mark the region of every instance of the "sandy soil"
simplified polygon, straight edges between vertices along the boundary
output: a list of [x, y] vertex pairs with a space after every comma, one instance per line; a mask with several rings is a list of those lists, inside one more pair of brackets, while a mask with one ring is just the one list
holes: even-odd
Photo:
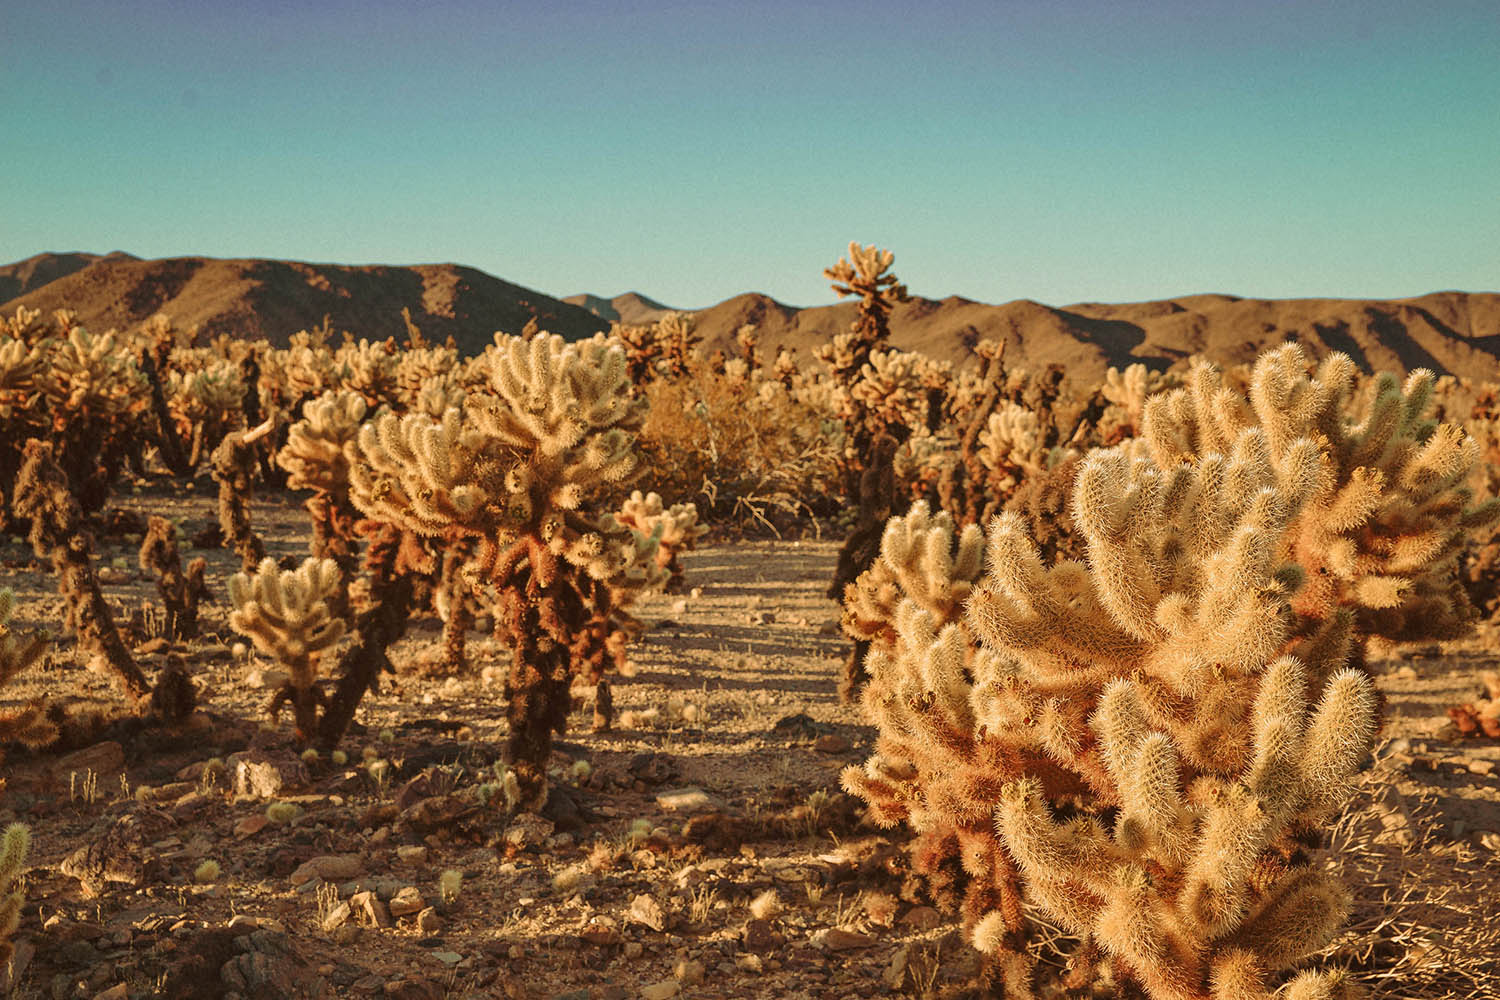
[[[288, 748], [289, 719], [273, 725], [264, 712], [270, 663], [234, 654], [223, 602], [205, 609], [206, 639], [138, 655], [151, 668], [172, 652], [186, 654], [201, 690], [200, 713], [176, 730], [118, 721], [75, 756], [9, 751], [0, 822], [26, 821], [34, 832], [13, 995], [24, 997], [461, 997], [612, 998], [925, 996], [964, 980], [973, 961], [948, 924], [903, 882], [898, 835], [862, 825], [857, 804], [838, 791], [837, 772], [867, 755], [874, 733], [835, 694], [842, 653], [835, 604], [822, 596], [837, 547], [829, 541], [711, 544], [684, 559], [691, 594], [653, 597], [638, 612], [650, 628], [632, 652], [634, 674], [614, 683], [618, 727], [595, 734], [582, 704], [555, 756], [559, 803], [554, 821], [511, 821], [476, 802], [477, 787], [491, 780], [505, 728], [499, 681], [507, 654], [480, 632], [470, 636], [471, 671], [453, 679], [404, 672], [362, 705], [343, 766], [325, 758], [304, 765]], [[1477, 666], [1500, 659], [1494, 630], [1445, 651], [1435, 647], [1375, 664], [1389, 703], [1383, 736], [1355, 803], [1331, 835], [1355, 895], [1350, 930], [1329, 951], [1384, 996], [1499, 996], [1500, 745], [1455, 740], [1444, 709], [1471, 696]], [[61, 606], [50, 575], [17, 540], [0, 540], [0, 582], [22, 598], [14, 628], [57, 627]], [[44, 690], [76, 711], [115, 704], [107, 683], [71, 661], [71, 642], [60, 642], [48, 663], [4, 692], [13, 701]], [[128, 537], [107, 537], [99, 545], [106, 592], [122, 621], [156, 595]], [[189, 536], [213, 519], [211, 485], [126, 494], [115, 507], [176, 517]], [[257, 499], [253, 516], [273, 555], [305, 552], [305, 520], [294, 496]], [[437, 622], [417, 621], [395, 657], [399, 665], [418, 662], [438, 641]], [[218, 596], [237, 563], [230, 552], [183, 550], [206, 556]], [[270, 800], [299, 807], [291, 823], [266, 821]], [[751, 911], [750, 901], [774, 889], [780, 912]], [[461, 888], [445, 900], [440, 875], [461, 872]], [[206, 860], [219, 864], [217, 877], [194, 876]]]

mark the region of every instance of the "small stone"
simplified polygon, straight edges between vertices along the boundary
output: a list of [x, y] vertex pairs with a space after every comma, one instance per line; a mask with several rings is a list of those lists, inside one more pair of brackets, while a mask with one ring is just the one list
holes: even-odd
[[286, 685], [289, 680], [289, 674], [285, 671], [272, 668], [256, 668], [248, 672], [245, 677], [245, 683], [251, 687], [266, 689], [278, 689]]
[[174, 803], [171, 810], [173, 817], [180, 820], [188, 818], [201, 811], [211, 805], [213, 801], [209, 796], [197, 791], [191, 791], [179, 797]]
[[738, 956], [735, 961], [736, 967], [741, 971], [757, 974], [763, 973], [764, 964], [762, 959], [758, 954], [746, 953]]
[[642, 1000], [669, 1000], [680, 992], [681, 985], [676, 979], [669, 979], [641, 988], [641, 994]]
[[170, 648], [170, 644], [165, 638], [159, 637], [155, 637], [145, 641], [136, 647], [136, 652], [143, 655], [152, 655], [164, 652]]
[[685, 960], [677, 963], [674, 969], [674, 977], [684, 986], [694, 986], [699, 984], [703, 981], [706, 971], [704, 964], [696, 960]]
[[717, 808], [717, 802], [700, 788], [691, 786], [662, 792], [656, 796], [657, 805], [664, 810], [681, 812], [702, 811]]
[[374, 892], [368, 890], [356, 893], [350, 897], [349, 903], [354, 912], [359, 915], [361, 920], [368, 925], [384, 929], [391, 925], [391, 916], [388, 908]]
[[629, 941], [624, 944], [622, 951], [623, 956], [627, 959], [637, 959], [641, 957], [644, 951], [644, 947], [642, 943], [638, 941]]
[[268, 817], [261, 813], [257, 813], [246, 817], [237, 822], [233, 830], [234, 836], [238, 839], [245, 839], [254, 835], [264, 829], [269, 823]]
[[505, 830], [504, 837], [508, 844], [522, 849], [540, 847], [554, 834], [555, 824], [551, 821], [531, 813], [522, 813], [514, 818]]
[[417, 927], [420, 932], [427, 935], [434, 934], [441, 930], [442, 922], [435, 909], [429, 906], [420, 911], [417, 917]]
[[435, 951], [430, 954], [439, 961], [446, 965], [452, 966], [457, 964], [462, 960], [462, 956], [457, 953], [449, 951]]
[[866, 934], [837, 927], [823, 929], [812, 936], [811, 942], [814, 946], [833, 951], [846, 951], [869, 947], [877, 943], [874, 938]]
[[313, 858], [299, 866], [290, 876], [290, 883], [295, 886], [300, 886], [316, 878], [332, 882], [346, 881], [357, 877], [362, 869], [361, 859], [355, 855], [326, 855]]
[[817, 738], [813, 745], [813, 750], [826, 754], [835, 755], [847, 752], [851, 749], [852, 743], [845, 737], [836, 733], [828, 733]]
[[665, 916], [660, 905], [654, 897], [648, 894], [639, 894], [633, 899], [627, 915], [628, 919], [632, 922], [642, 924], [655, 931], [660, 932], [664, 930], [666, 923]]
[[760, 955], [764, 955], [779, 947], [783, 940], [782, 936], [778, 934], [772, 929], [769, 921], [760, 919], [751, 919], [746, 923], [743, 935], [743, 943], [746, 951]]
[[390, 899], [388, 907], [389, 913], [394, 917], [399, 917], [421, 912], [426, 906], [425, 900], [418, 889], [411, 886], [407, 886], [398, 890]]
[[59, 757], [51, 768], [52, 776], [62, 784], [67, 784], [73, 774], [80, 780], [89, 772], [93, 773], [102, 784], [108, 779], [117, 780], [116, 776], [124, 770], [125, 762], [124, 752], [120, 743], [113, 741], [105, 741]]
[[426, 863], [428, 852], [428, 847], [417, 845], [403, 845], [397, 847], [396, 851], [398, 859], [405, 863], [420, 865]]
[[1496, 769], [1496, 765], [1494, 761], [1478, 759], [1470, 759], [1467, 764], [1467, 768], [1470, 773], [1481, 776], [1487, 776], [1493, 773]]
[[913, 908], [901, 917], [898, 922], [917, 931], [926, 931], [936, 928], [942, 921], [942, 917], [934, 908], [927, 906], [918, 906]]
[[231, 755], [229, 759], [229, 766], [234, 776], [234, 786], [236, 794], [261, 799], [276, 798], [285, 790], [307, 784], [308, 774], [306, 766], [298, 758], [274, 758], [261, 751], [247, 751]]
[[226, 928], [230, 930], [239, 930], [247, 932], [257, 929], [259, 925], [259, 921], [255, 917], [245, 914], [237, 914], [226, 924]]

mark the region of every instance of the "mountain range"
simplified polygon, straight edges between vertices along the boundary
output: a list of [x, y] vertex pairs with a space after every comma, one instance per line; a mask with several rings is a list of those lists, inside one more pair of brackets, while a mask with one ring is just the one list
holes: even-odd
[[[285, 343], [290, 334], [329, 319], [334, 327], [375, 339], [404, 336], [403, 307], [426, 336], [439, 342], [451, 335], [465, 354], [482, 350], [497, 329], [515, 333], [534, 315], [542, 327], [574, 340], [608, 329], [610, 322], [649, 323], [671, 308], [636, 291], [610, 298], [584, 293], [558, 299], [458, 264], [351, 266], [277, 260], [188, 257], [149, 260], [119, 253], [45, 253], [0, 268], [0, 310], [10, 316], [17, 308], [72, 309], [91, 330], [134, 325], [161, 311], [181, 326]], [[938, 300], [916, 297], [892, 310], [892, 344], [958, 362], [982, 339], [1005, 339], [1009, 364], [1040, 368], [1051, 361], [1062, 364], [1072, 379], [1101, 379], [1105, 368], [1143, 361], [1158, 369], [1196, 353], [1224, 363], [1246, 362], [1267, 346], [1294, 338], [1319, 354], [1342, 349], [1364, 369], [1405, 371], [1417, 368], [1500, 381], [1500, 293], [1443, 291], [1412, 298], [1377, 300], [1323, 298], [1270, 300], [1209, 293], [1129, 304], [1082, 303], [1058, 308], [1025, 299], [995, 305], [954, 296]], [[706, 350], [735, 353], [735, 334], [745, 324], [755, 324], [767, 352], [788, 345], [808, 360], [814, 347], [848, 327], [856, 313], [852, 301], [800, 309], [759, 293], [745, 293], [691, 313]]]

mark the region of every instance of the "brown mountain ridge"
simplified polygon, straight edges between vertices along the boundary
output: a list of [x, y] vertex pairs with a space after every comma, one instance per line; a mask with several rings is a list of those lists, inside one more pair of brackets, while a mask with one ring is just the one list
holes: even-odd
[[[88, 329], [129, 328], [162, 311], [180, 327], [198, 326], [208, 336], [222, 333], [284, 345], [292, 333], [319, 325], [326, 315], [334, 328], [372, 339], [406, 335], [401, 311], [404, 307], [427, 338], [440, 343], [451, 334], [465, 355], [480, 352], [498, 329], [517, 333], [534, 315], [542, 327], [574, 340], [608, 329], [608, 323], [587, 311], [472, 268], [451, 264], [399, 266], [351, 266], [276, 260], [189, 257], [145, 260], [119, 254], [90, 260], [39, 287], [32, 287], [0, 305], [7, 315], [21, 306], [45, 310], [71, 308]], [[92, 255], [41, 255], [0, 272], [35, 273], [66, 267], [42, 258], [86, 258]]]
[[[0, 268], [0, 310], [71, 308], [90, 329], [129, 327], [162, 310], [182, 326], [285, 343], [290, 333], [315, 326], [327, 315], [334, 327], [375, 339], [404, 335], [403, 306], [428, 337], [440, 341], [451, 334], [466, 354], [483, 349], [497, 329], [516, 333], [535, 315], [542, 327], [574, 340], [608, 328], [609, 322], [647, 323], [670, 308], [635, 291], [612, 298], [583, 294], [557, 299], [460, 265], [352, 266], [255, 259], [173, 258], [146, 261], [118, 252], [111, 254], [44, 254]], [[916, 298], [895, 308], [891, 320], [893, 345], [961, 363], [980, 339], [1004, 339], [1010, 364], [1036, 368], [1059, 362], [1073, 379], [1100, 380], [1106, 368], [1141, 361], [1158, 370], [1197, 353], [1224, 363], [1246, 362], [1268, 346], [1294, 338], [1316, 353], [1344, 350], [1364, 369], [1405, 371], [1418, 367], [1474, 378], [1500, 381], [1500, 293], [1446, 291], [1405, 299], [1256, 299], [1209, 293], [1127, 304], [1082, 303], [1058, 308], [1023, 299], [996, 305], [953, 296], [940, 300]], [[744, 324], [756, 324], [764, 349], [794, 346], [803, 360], [855, 318], [853, 302], [801, 309], [758, 293], [746, 293], [692, 313], [707, 350], [735, 351], [734, 336]]]

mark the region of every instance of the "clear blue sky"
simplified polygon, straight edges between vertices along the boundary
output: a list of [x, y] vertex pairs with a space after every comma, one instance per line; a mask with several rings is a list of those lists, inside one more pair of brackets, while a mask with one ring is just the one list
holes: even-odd
[[899, 273], [916, 294], [990, 300], [1129, 301], [1212, 290], [1259, 296], [1397, 297], [1441, 289], [1500, 289], [1500, 0], [1259, 0], [900, 2], [465, 3], [454, 0], [112, 0], [3, 0], [0, 7], [0, 261], [48, 250], [125, 250], [143, 256], [263, 256], [346, 263], [461, 262], [551, 294], [638, 290], [680, 307], [703, 306], [752, 289], [801, 305], [832, 299], [821, 273], [853, 238], [894, 249]]

